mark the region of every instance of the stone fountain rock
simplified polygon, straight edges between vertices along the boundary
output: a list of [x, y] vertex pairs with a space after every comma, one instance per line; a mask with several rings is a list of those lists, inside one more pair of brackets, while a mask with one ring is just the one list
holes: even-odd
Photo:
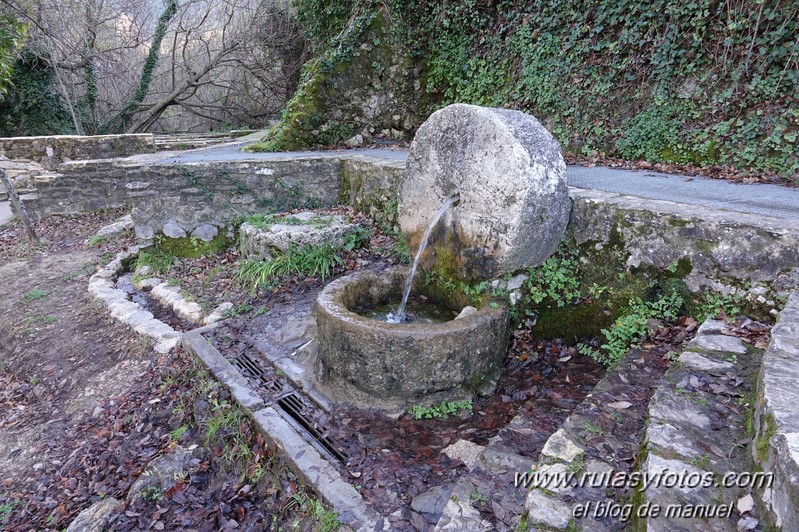
[[[432, 230], [431, 237], [421, 256], [423, 268], [435, 267], [447, 276], [470, 280], [487, 279], [540, 264], [556, 250], [566, 230], [571, 206], [566, 190], [565, 165], [557, 141], [532, 117], [520, 112], [456, 104], [436, 112], [421, 126], [413, 143], [399, 193], [399, 222], [412, 252], [419, 248], [427, 228]], [[331, 282], [317, 298], [318, 350], [316, 373], [324, 392], [338, 399], [392, 411], [407, 405], [460, 398], [468, 391], [492, 392], [507, 349], [508, 302], [487, 299], [479, 309], [470, 309], [449, 322], [429, 324], [388, 323], [357, 315], [355, 309], [399, 299], [407, 269], [382, 272], [360, 272]], [[451, 301], [436, 301], [457, 311]]]
[[323, 388], [331, 394], [352, 403], [391, 410], [419, 403], [467, 398], [475, 391], [491, 391], [495, 385], [507, 346], [508, 307], [506, 302], [486, 300], [480, 308], [445, 323], [389, 323], [362, 316], [355, 312], [357, 307], [377, 305], [400, 298], [408, 269], [404, 267], [396, 267], [378, 274], [369, 270], [331, 281], [316, 300], [319, 370]]
[[413, 142], [399, 192], [399, 223], [411, 250], [415, 250], [430, 217], [451, 194], [459, 193], [460, 201], [433, 233], [422, 266], [428, 269], [435, 264], [445, 267], [455, 276], [468, 279], [487, 279], [540, 264], [555, 251], [565, 232], [571, 208], [566, 186], [565, 165], [558, 142], [534, 117], [518, 111], [487, 108], [472, 105], [455, 104], [435, 112], [419, 129]]

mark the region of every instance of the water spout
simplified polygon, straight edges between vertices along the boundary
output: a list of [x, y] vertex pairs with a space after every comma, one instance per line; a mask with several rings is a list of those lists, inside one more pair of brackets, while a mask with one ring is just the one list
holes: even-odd
[[400, 306], [395, 314], [390, 314], [387, 318], [387, 322], [392, 323], [401, 323], [405, 321], [405, 310], [412, 286], [413, 279], [423, 252], [427, 245], [431, 233], [433, 229], [446, 212], [460, 201], [459, 194], [455, 193], [447, 198], [442, 206], [437, 212], [424, 232], [405, 283], [402, 300]]

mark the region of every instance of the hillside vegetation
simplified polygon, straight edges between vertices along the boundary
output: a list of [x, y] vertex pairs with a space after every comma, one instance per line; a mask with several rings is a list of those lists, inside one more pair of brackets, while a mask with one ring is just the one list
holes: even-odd
[[[764, 174], [776, 174], [795, 180], [799, 174], [799, 3], [783, 0], [672, 0], [636, 1], [542, 0], [538, 2], [483, 0], [452, 1], [392, 0], [385, 2], [296, 0], [297, 15], [317, 57], [306, 64], [300, 87], [284, 112], [284, 123], [260, 149], [286, 149], [305, 145], [338, 142], [355, 133], [411, 137], [413, 131], [432, 111], [454, 101], [520, 109], [537, 116], [569, 150], [583, 155], [606, 154], [636, 160], [731, 166]], [[412, 86], [409, 103], [416, 111], [402, 116], [405, 126], [370, 121], [368, 117], [381, 115], [373, 109], [364, 109], [364, 118], [339, 112], [347, 76], [361, 80], [360, 86], [376, 95], [396, 92], [385, 83], [386, 72], [405, 68], [406, 87]], [[387, 49], [395, 56], [386, 64]]]

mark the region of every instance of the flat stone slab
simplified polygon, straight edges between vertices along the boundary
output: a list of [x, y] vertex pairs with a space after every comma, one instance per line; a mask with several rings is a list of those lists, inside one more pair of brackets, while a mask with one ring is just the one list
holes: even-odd
[[534, 488], [528, 495], [525, 505], [528, 510], [528, 523], [533, 526], [542, 525], [552, 529], [563, 530], [567, 528], [572, 518], [572, 508], [567, 504], [560, 500], [549, 496], [542, 491]]
[[673, 424], [677, 426], [686, 425], [690, 426], [698, 430], [710, 430], [711, 426], [711, 420], [698, 406], [674, 391], [664, 387], [660, 387], [656, 392], [650, 405], [650, 419]]
[[345, 245], [347, 236], [358, 230], [357, 224], [350, 224], [343, 216], [337, 215], [324, 216], [314, 212], [302, 212], [297, 214], [279, 217], [275, 218], [274, 222], [266, 223], [262, 229], [246, 222], [240, 226], [241, 243], [241, 251], [244, 258], [255, 260], [270, 260], [276, 252], [287, 253], [291, 247], [300, 248], [305, 245], [319, 246], [327, 244], [334, 248], [339, 248]]
[[5, 224], [13, 218], [13, 213], [11, 209], [9, 201], [0, 202], [0, 225]]
[[66, 530], [66, 532], [101, 532], [108, 529], [108, 523], [113, 515], [115, 507], [121, 502], [115, 498], [109, 497], [96, 503], [79, 513]]
[[687, 345], [686, 350], [702, 352], [717, 353], [723, 353], [739, 355], [744, 355], [748, 352], [743, 342], [740, 338], [718, 334], [712, 334], [710, 335], [698, 335]]
[[118, 220], [118, 221], [100, 228], [96, 233], [97, 237], [105, 238], [109, 239], [120, 235], [125, 232], [133, 229], [133, 222], [130, 215], [125, 215]]
[[459, 440], [440, 451], [445, 454], [451, 459], [459, 460], [465, 464], [470, 471], [477, 463], [486, 447], [475, 444], [467, 440]]
[[566, 435], [564, 429], [560, 429], [550, 436], [541, 452], [541, 454], [547, 457], [554, 458], [569, 463], [583, 453], [583, 449], [579, 447], [570, 439]]
[[679, 362], [685, 367], [701, 371], [730, 371], [734, 366], [729, 362], [716, 360], [705, 356], [696, 352], [686, 351], [679, 358]]

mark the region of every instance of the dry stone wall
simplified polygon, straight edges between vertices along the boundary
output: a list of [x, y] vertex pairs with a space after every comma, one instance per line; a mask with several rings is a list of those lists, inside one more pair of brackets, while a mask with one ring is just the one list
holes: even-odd
[[29, 214], [38, 217], [54, 214], [70, 214], [128, 205], [134, 207], [131, 213], [137, 236], [147, 239], [161, 232], [171, 237], [196, 236], [207, 241], [217, 235], [220, 228], [242, 216], [253, 212], [330, 205], [338, 203], [341, 184], [341, 161], [336, 158], [297, 159], [288, 158], [237, 163], [204, 162], [181, 164], [120, 160], [77, 161], [62, 165], [60, 173], [47, 175], [35, 180], [36, 192], [24, 197]]
[[141, 153], [150, 153], [156, 151], [153, 134], [123, 134], [121, 135], [108, 135], [86, 136], [67, 135], [28, 137], [12, 137], [0, 138], [0, 155], [13, 159], [24, 159], [36, 161], [49, 170], [55, 170], [62, 163], [73, 160], [82, 160], [105, 159], [117, 157], [125, 157]]

